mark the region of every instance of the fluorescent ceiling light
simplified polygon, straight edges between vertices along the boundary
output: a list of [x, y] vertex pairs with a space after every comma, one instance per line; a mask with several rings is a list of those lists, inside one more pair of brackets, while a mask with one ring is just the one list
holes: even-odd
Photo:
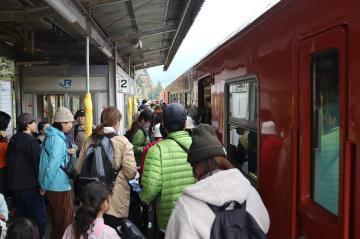
[[70, 23], [74, 23], [77, 21], [77, 17], [67, 8], [66, 3], [65, 1], [61, 0], [45, 0], [45, 2], [46, 2], [55, 10], [65, 19]]

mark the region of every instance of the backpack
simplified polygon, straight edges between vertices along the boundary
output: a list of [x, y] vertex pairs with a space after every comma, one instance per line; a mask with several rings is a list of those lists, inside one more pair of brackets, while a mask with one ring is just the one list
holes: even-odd
[[114, 153], [113, 151], [113, 147], [111, 143], [111, 138], [117, 135], [115, 133], [111, 133], [106, 135], [101, 138], [99, 143], [95, 144], [91, 143], [88, 148], [86, 154], [85, 159], [78, 178], [77, 183], [80, 184], [79, 188], [81, 188], [87, 184], [93, 182], [100, 181], [111, 187], [114, 185], [117, 175], [120, 170], [116, 170], [114, 167], [113, 157]]
[[210, 236], [210, 239], [266, 239], [266, 235], [261, 229], [253, 217], [246, 210], [246, 201], [241, 204], [235, 201], [230, 201], [219, 207], [209, 204], [208, 205], [215, 214], [215, 219], [212, 225]]
[[117, 232], [120, 237], [120, 238], [135, 239], [146, 239], [139, 229], [129, 220], [126, 218], [121, 218], [119, 221], [119, 225], [116, 229]]

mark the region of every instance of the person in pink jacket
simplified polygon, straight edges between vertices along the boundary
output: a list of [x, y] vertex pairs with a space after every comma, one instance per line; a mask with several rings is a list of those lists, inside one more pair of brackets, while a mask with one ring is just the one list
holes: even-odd
[[87, 238], [92, 239], [118, 239], [120, 238], [115, 230], [109, 226], [104, 224], [103, 214], [110, 208], [110, 192], [105, 184], [98, 182], [87, 184], [83, 189], [80, 197], [81, 205], [76, 214], [74, 220], [72, 224], [68, 226], [63, 236], [63, 239], [83, 239]]

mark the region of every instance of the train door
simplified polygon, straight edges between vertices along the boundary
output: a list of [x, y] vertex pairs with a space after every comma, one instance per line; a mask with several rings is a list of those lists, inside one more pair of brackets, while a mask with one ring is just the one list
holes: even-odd
[[37, 100], [36, 109], [37, 107], [36, 117], [46, 121], [48, 122], [52, 122], [52, 120], [58, 107], [63, 106], [65, 106], [65, 95], [63, 94], [40, 94], [38, 95], [37, 96]]
[[211, 76], [206, 76], [206, 77], [200, 80], [199, 79], [198, 94], [198, 106], [202, 111], [202, 118], [201, 123], [211, 124]]
[[299, 84], [300, 88], [299, 101], [300, 134], [299, 147], [298, 214], [298, 238], [326, 238], [330, 239], [341, 238], [348, 238], [346, 226], [349, 214], [348, 185], [351, 179], [349, 174], [345, 173], [349, 162], [345, 160], [345, 144], [347, 137], [347, 99], [346, 30], [340, 26], [301, 41], [299, 51]]
[[77, 110], [82, 109], [84, 109], [84, 95], [82, 94], [69, 94], [68, 97], [68, 105], [70, 110], [75, 114]]

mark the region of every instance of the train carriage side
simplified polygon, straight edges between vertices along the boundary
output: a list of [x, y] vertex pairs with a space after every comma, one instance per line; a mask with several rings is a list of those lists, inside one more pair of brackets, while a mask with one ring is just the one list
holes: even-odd
[[191, 107], [192, 103], [191, 90], [192, 92], [191, 86], [192, 80], [191, 75], [188, 71], [173, 81], [169, 86], [167, 86], [165, 90], [167, 93], [168, 102], [171, 103], [179, 103], [184, 105], [188, 109]]
[[256, 21], [226, 42], [190, 70], [194, 73], [192, 92], [193, 102], [205, 111], [204, 120], [212, 124], [222, 138], [226, 146], [230, 160], [246, 174], [256, 185], [269, 211], [271, 222], [269, 238], [360, 238], [360, 227], [356, 227], [360, 222], [360, 196], [359, 179], [360, 169], [357, 152], [359, 139], [360, 107], [355, 103], [358, 99], [356, 92], [360, 87], [358, 79], [360, 68], [360, 52], [356, 43], [360, 41], [360, 18], [356, 11], [360, 6], [360, 2], [351, 0], [341, 2], [333, 0], [327, 1], [294, 0], [280, 2]]

